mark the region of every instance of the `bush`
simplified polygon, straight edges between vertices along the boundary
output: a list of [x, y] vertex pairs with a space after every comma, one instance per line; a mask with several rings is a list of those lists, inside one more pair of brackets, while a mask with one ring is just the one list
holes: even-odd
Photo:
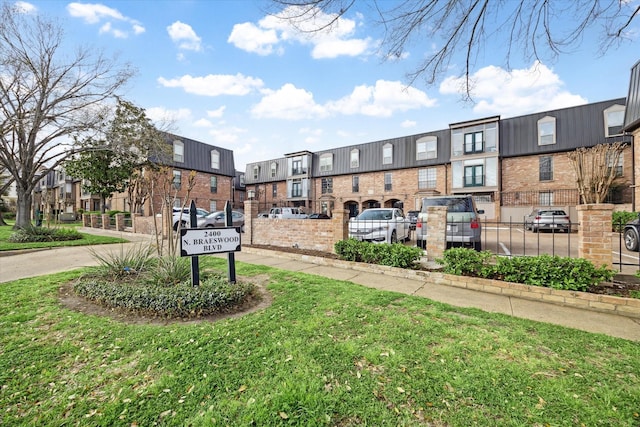
[[66, 228], [31, 227], [25, 227], [18, 230], [11, 235], [8, 240], [12, 243], [46, 242], [53, 241], [63, 241], [78, 240], [82, 238], [82, 236], [76, 229]]
[[451, 274], [480, 277], [564, 290], [587, 291], [590, 286], [611, 280], [616, 272], [605, 267], [596, 268], [591, 262], [581, 258], [574, 258], [545, 255], [535, 256], [501, 257], [495, 258], [489, 252], [479, 253], [471, 249], [461, 248], [454, 248], [444, 252], [443, 258], [436, 260], [444, 266], [443, 272]]
[[637, 218], [638, 218], [638, 213], [634, 212], [622, 211], [614, 211], [612, 214], [612, 231], [617, 232], [622, 232], [625, 224]]
[[343, 260], [383, 265], [401, 268], [413, 268], [422, 255], [422, 250], [416, 247], [411, 247], [400, 244], [377, 244], [361, 241], [351, 238], [349, 239], [335, 242], [334, 249], [339, 258]]
[[129, 246], [126, 251], [121, 248], [120, 252], [113, 252], [105, 254], [98, 254], [94, 249], [89, 249], [91, 254], [98, 262], [98, 270], [99, 274], [116, 278], [146, 273], [149, 268], [154, 264], [152, 257], [154, 250], [151, 246], [136, 245], [134, 246]]
[[254, 295], [255, 286], [248, 283], [229, 284], [222, 275], [211, 275], [201, 280], [200, 286], [196, 287], [187, 282], [172, 286], [165, 286], [151, 283], [118, 281], [109, 280], [103, 277], [93, 277], [81, 279], [73, 285], [75, 292], [90, 300], [110, 308], [118, 308], [144, 315], [155, 317], [170, 318], [191, 318], [227, 312], [246, 301], [248, 297]]

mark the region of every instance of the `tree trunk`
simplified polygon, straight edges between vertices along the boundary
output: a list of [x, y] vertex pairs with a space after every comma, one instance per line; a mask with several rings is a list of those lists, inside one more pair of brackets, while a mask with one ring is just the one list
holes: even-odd
[[32, 200], [32, 196], [30, 192], [24, 191], [18, 187], [17, 190], [17, 206], [16, 221], [13, 229], [26, 228], [31, 226], [31, 216]]

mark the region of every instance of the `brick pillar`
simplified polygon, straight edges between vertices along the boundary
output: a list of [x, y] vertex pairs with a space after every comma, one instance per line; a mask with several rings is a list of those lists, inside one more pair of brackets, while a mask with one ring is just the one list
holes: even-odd
[[[334, 246], [336, 242], [348, 239], [348, 233], [349, 211], [345, 210], [338, 209], [332, 211], [332, 219], [331, 219], [334, 232], [333, 238]], [[331, 251], [335, 253], [335, 249], [332, 245]]]
[[611, 269], [613, 267], [611, 250], [612, 246], [612, 220], [613, 204], [588, 204], [576, 206], [579, 224], [578, 233], [578, 257], [591, 261], [597, 267], [604, 266]]
[[426, 243], [427, 259], [430, 261], [434, 261], [438, 258], [442, 258], [444, 250], [446, 250], [446, 237], [447, 215], [447, 206], [427, 206], [426, 231]]
[[142, 217], [142, 214], [138, 213], [131, 213], [132, 229], [133, 232], [137, 234], [136, 219]]
[[83, 227], [91, 227], [91, 215], [89, 214], [84, 214], [82, 215]]
[[634, 194], [633, 201], [632, 211], [637, 212], [640, 210], [640, 127], [633, 132], [633, 148], [632, 152], [634, 158], [632, 163], [634, 167], [632, 174], [634, 181], [632, 184]]
[[257, 218], [259, 211], [259, 202], [256, 200], [245, 200], [244, 203], [245, 227], [245, 232], [242, 238], [243, 243], [250, 245], [253, 243], [254, 227], [254, 223]]
[[110, 218], [109, 214], [102, 214], [102, 228], [105, 229], [109, 229], [110, 227]]
[[124, 231], [125, 227], [125, 216], [123, 213], [119, 213], [115, 215], [116, 225], [116, 230], [120, 231]]
[[98, 225], [98, 218], [99, 218], [97, 214], [91, 214], [91, 227], [94, 228], [99, 228]]

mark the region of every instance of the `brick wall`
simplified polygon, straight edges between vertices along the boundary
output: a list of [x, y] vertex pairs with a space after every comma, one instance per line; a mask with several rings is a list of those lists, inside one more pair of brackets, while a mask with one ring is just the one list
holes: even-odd
[[256, 218], [258, 202], [254, 200], [245, 201], [245, 232], [241, 239], [244, 245], [266, 245], [286, 247], [296, 247], [303, 249], [317, 250], [327, 252], [334, 252], [333, 248], [335, 243], [348, 237], [347, 223], [348, 219], [347, 211], [334, 211], [332, 219], [328, 220], [293, 219], [280, 219]]

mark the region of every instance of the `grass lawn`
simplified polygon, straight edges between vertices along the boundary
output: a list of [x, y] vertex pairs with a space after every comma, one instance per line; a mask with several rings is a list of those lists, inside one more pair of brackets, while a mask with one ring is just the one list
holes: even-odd
[[[262, 311], [213, 323], [177, 323], [166, 325], [125, 324], [106, 318], [81, 314], [62, 307], [57, 300], [58, 286], [81, 275], [79, 271], [6, 283], [0, 286], [0, 425], [92, 425], [111, 426], [190, 425], [409, 426], [638, 426], [640, 422], [640, 343], [470, 309], [458, 308], [403, 294], [374, 290], [342, 281], [240, 263], [236, 264], [238, 276], [268, 274], [273, 303]], [[200, 256], [201, 267], [226, 269], [226, 259]]]
[[[14, 231], [11, 225], [5, 226], [0, 226], [0, 251], [41, 248], [72, 246], [79, 246], [103, 244], [126, 242], [126, 239], [93, 235], [84, 233], [81, 233], [83, 238], [78, 240], [51, 242], [14, 243], [8, 241], [9, 238]], [[56, 227], [65, 228], [75, 228], [79, 225], [75, 224], [76, 225], [56, 225]]]

